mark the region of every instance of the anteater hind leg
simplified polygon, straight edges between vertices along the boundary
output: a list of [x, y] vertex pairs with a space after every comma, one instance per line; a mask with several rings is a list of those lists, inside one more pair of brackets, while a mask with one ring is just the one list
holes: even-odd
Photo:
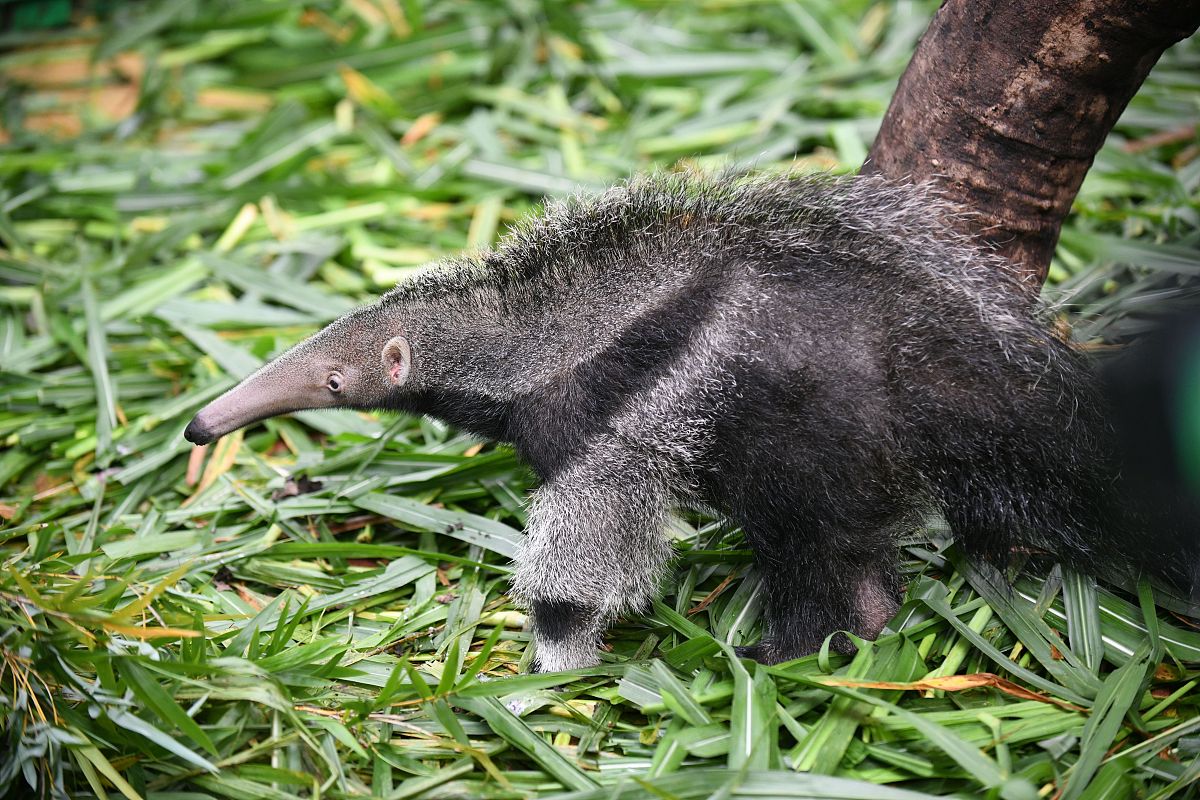
[[585, 458], [550, 479], [534, 493], [529, 510], [527, 537], [518, 558], [512, 585], [513, 594], [530, 609], [538, 671], [556, 671], [595, 665], [601, 636], [615, 615], [644, 608], [654, 596], [661, 574], [672, 551], [664, 532], [668, 504], [666, 487], [645, 458], [624, 450], [611, 441], [595, 443]]
[[[898, 581], [894, 566], [895, 555], [885, 533], [862, 537], [806, 533], [746, 527], [762, 582], [764, 633], [759, 644], [740, 650], [742, 654], [764, 663], [777, 663], [816, 652], [834, 631], [848, 631], [868, 640], [876, 637], [898, 607]], [[854, 652], [849, 638], [839, 634], [831, 642], [832, 649], [845, 653]]]

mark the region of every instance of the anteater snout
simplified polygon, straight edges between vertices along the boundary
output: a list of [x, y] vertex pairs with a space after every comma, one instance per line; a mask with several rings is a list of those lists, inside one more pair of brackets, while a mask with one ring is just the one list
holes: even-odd
[[183, 435], [186, 440], [197, 445], [204, 445], [213, 441], [216, 437], [201, 421], [198, 415], [188, 424], [184, 431]]

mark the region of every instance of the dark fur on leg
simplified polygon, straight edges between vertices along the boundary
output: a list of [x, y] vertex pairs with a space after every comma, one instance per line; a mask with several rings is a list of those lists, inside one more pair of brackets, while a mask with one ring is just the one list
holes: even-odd
[[764, 633], [759, 643], [745, 652], [759, 662], [770, 664], [791, 660], [818, 651], [828, 635], [837, 631], [830, 643], [831, 649], [842, 654], [854, 654], [855, 648], [850, 639], [841, 632], [846, 631], [865, 639], [875, 639], [898, 606], [897, 582], [890, 565], [813, 560], [808, 563], [792, 565], [784, 569], [760, 569], [764, 592], [773, 599], [764, 606]]
[[[737, 655], [767, 664], [781, 663], [813, 653], [821, 648], [826, 634], [838, 631], [830, 641], [830, 648], [835, 652], [851, 656], [857, 649], [843, 631], [848, 631], [863, 639], [874, 640], [899, 607], [898, 581], [890, 566], [878, 565], [874, 569], [855, 564], [839, 575], [828, 571], [828, 564], [808, 574], [809, 582], [816, 581], [822, 584], [799, 603], [771, 604], [765, 618], [765, 634], [757, 644], [735, 648]], [[779, 591], [784, 589], [777, 580], [767, 585], [767, 591]], [[791, 590], [796, 588], [794, 578]]]
[[585, 665], [594, 659], [602, 628], [603, 615], [598, 611], [567, 600], [550, 601], [538, 600], [530, 604], [536, 652], [532, 671], [539, 672], [555, 671]]

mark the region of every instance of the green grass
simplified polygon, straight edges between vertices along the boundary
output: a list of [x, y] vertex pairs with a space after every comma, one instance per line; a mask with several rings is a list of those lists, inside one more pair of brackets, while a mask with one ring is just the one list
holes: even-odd
[[[440, 797], [702, 798], [707, 797], [913, 798], [927, 796], [1110, 798], [1178, 795], [1200, 778], [1200, 634], [1148, 590], [1029, 570], [1012, 589], [961, 559], [936, 526], [910, 538], [903, 553], [908, 598], [886, 635], [852, 659], [825, 653], [773, 668], [733, 661], [730, 646], [757, 637], [758, 584], [739, 532], [694, 515], [673, 525], [680, 552], [659, 604], [613, 629], [603, 666], [566, 675], [526, 675], [528, 634], [504, 592], [531, 477], [506, 447], [474, 441], [431, 420], [325, 412], [269, 421], [198, 452], [180, 438], [191, 413], [274, 353], [437, 258], [488, 244], [547, 195], [597, 187], [650, 167], [857, 169], [933, 3], [785, 2], [433, 3], [409, 0], [183, 2], [126, 4], [99, 30], [0, 34], [0, 75], [0, 329], [0, 794], [147, 798]], [[1086, 182], [1052, 270], [1049, 298], [1071, 311], [1082, 340], [1136, 331], [1145, 312], [1191, 294], [1200, 265], [1199, 46], [1191, 41], [1169, 52], [1129, 109]]]

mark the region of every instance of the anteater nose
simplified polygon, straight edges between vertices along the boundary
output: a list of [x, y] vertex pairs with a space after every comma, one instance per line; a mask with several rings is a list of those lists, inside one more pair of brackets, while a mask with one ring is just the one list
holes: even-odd
[[186, 440], [197, 445], [204, 445], [210, 443], [215, 438], [212, 434], [203, 424], [198, 415], [188, 424], [184, 431], [183, 435]]

